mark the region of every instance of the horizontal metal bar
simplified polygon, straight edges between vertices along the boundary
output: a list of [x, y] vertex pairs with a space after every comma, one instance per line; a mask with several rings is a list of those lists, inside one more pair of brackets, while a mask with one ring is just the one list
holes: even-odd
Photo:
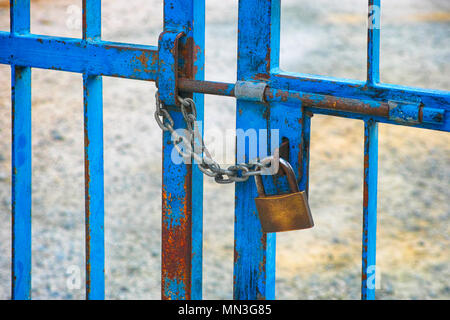
[[339, 96], [342, 97], [358, 99], [370, 99], [384, 101], [390, 100], [399, 101], [408, 101], [421, 102], [428, 107], [443, 108], [450, 111], [450, 91], [426, 89], [388, 84], [375, 84], [369, 85], [364, 81], [346, 79], [280, 71], [274, 71], [271, 75], [269, 82], [269, 86], [281, 89]]
[[193, 92], [207, 94], [219, 95], [224, 96], [235, 97], [234, 88], [235, 90], [235, 84], [226, 83], [209, 81], [203, 81], [180, 78], [178, 81], [179, 90], [183, 92], [189, 93]]
[[155, 81], [157, 76], [158, 68], [158, 55], [157, 48], [153, 46], [138, 45], [103, 41], [89, 41], [71, 38], [53, 37], [32, 34], [22, 35], [12, 35], [8, 32], [0, 32], [0, 63], [32, 67], [98, 75]]
[[[450, 131], [450, 92], [406, 87], [387, 84], [369, 84], [359, 81], [293, 73], [276, 70], [271, 73], [265, 95], [266, 102], [302, 102], [310, 111], [319, 113], [358, 119], [370, 117], [379, 122], [399, 124], [444, 131]], [[0, 32], [0, 63], [98, 75], [111, 76], [152, 81], [156, 81], [158, 72], [158, 54], [156, 46], [149, 46], [100, 41], [89, 41], [71, 38], [52, 37], [32, 34], [20, 35], [13, 35], [7, 32]], [[195, 82], [185, 79], [179, 79], [179, 91], [235, 96], [234, 84], [207, 81]], [[389, 101], [406, 102], [421, 106], [419, 123], [400, 121], [395, 117], [389, 118]]]
[[[308, 107], [314, 107], [320, 109], [325, 109], [337, 111], [344, 111], [356, 113], [364, 115], [371, 115], [385, 117], [389, 117], [389, 103], [372, 101], [365, 101], [353, 99], [341, 98], [326, 95], [310, 94], [266, 87], [264, 97], [267, 102], [274, 102], [303, 103]], [[226, 83], [207, 81], [201, 81], [186, 79], [179, 79], [179, 90], [186, 92], [197, 92], [201, 93], [235, 97], [235, 85]]]
[[[344, 79], [322, 76], [287, 72], [278, 70], [274, 70], [271, 74], [269, 81], [269, 86], [280, 89], [328, 95], [354, 99], [366, 99], [378, 101], [389, 101], [418, 103], [429, 111], [433, 109], [442, 109], [439, 117], [443, 118], [437, 123], [427, 115], [425, 113], [423, 119], [431, 123], [408, 124], [406, 125], [410, 126], [450, 132], [450, 91], [426, 89], [388, 84], [369, 84], [363, 81]], [[338, 114], [333, 110], [322, 110], [318, 113], [354, 118], [361, 118], [355, 113], [355, 117], [351, 114]], [[394, 121], [386, 121], [384, 120], [379, 122], [398, 124], [406, 124]]]
[[[266, 87], [264, 97], [267, 102], [274, 102], [303, 103], [308, 107], [314, 107], [320, 109], [325, 109], [337, 111], [346, 111], [366, 115], [371, 115], [385, 117], [389, 117], [389, 103], [372, 101], [365, 101], [353, 99], [341, 98], [325, 95], [297, 92]], [[201, 81], [186, 79], [179, 79], [179, 90], [187, 92], [195, 92], [235, 97], [235, 85], [226, 83], [207, 81]]]
[[[277, 89], [267, 87], [265, 93], [265, 101], [270, 102], [304, 103], [308, 107], [315, 107], [319, 109], [325, 109], [337, 111], [345, 111], [352, 112], [364, 115], [372, 115], [384, 117], [389, 117], [389, 107], [387, 103], [379, 102], [368, 102], [352, 99], [344, 99], [331, 96], [303, 93]], [[179, 90], [187, 92], [197, 92], [201, 93], [235, 97], [235, 84], [209, 81], [199, 81], [187, 79], [179, 79]]]
[[[435, 108], [430, 108], [425, 104], [418, 102], [387, 101], [381, 101], [369, 98], [369, 95], [364, 95], [362, 99], [337, 96], [326, 94], [320, 94], [291, 90], [280, 89], [272, 86], [278, 84], [269, 82], [269, 86], [265, 90], [265, 101], [269, 102], [280, 102], [296, 104], [300, 103], [310, 111], [314, 113], [326, 114], [336, 116], [365, 120], [371, 118], [378, 122], [394, 124], [398, 124], [445, 131], [450, 131], [449, 112], [446, 112], [447, 105], [444, 94], [439, 101], [437, 95], [432, 102], [431, 96], [425, 100], [432, 104]], [[187, 79], [179, 79], [179, 90], [182, 92], [194, 92], [226, 96], [235, 97], [235, 84], [207, 81], [199, 81]], [[403, 118], [399, 117], [392, 117], [392, 105], [408, 105], [411, 109], [415, 108], [415, 112], [418, 117], [413, 121], [408, 121], [408, 117]], [[396, 98], [404, 98], [409, 95], [398, 95], [391, 95]]]
[[261, 102], [265, 102], [265, 92], [267, 87], [267, 83], [263, 82], [247, 81], [237, 81], [235, 85], [235, 89], [234, 90], [236, 99], [243, 99], [248, 101]]
[[[316, 94], [311, 94], [267, 87], [264, 94], [265, 101], [271, 102], [303, 103], [308, 107], [313, 107], [321, 109], [326, 109], [338, 111], [347, 111], [367, 115], [371, 115], [389, 117], [389, 107], [388, 103], [373, 101], [365, 101], [353, 99], [340, 98], [332, 96]], [[179, 79], [179, 90], [187, 92], [193, 91], [202, 93], [228, 96], [235, 97], [235, 85], [231, 84], [207, 81], [201, 81], [186, 79]]]
[[320, 109], [349, 112], [358, 114], [374, 116], [389, 117], [389, 107], [388, 103], [371, 100], [363, 100], [344, 98], [334, 96], [318, 94], [307, 93], [271, 88], [267, 88], [265, 96], [267, 102], [280, 102], [297, 103], [301, 102], [306, 107], [314, 107]]

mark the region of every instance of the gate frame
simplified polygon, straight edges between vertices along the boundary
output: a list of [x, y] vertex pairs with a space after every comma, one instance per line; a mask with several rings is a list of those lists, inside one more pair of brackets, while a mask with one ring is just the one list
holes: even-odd
[[[104, 262], [104, 196], [102, 75], [151, 81], [164, 78], [160, 84], [173, 83], [173, 92], [167, 92], [166, 99], [179, 93], [195, 98], [199, 120], [203, 120], [203, 93], [234, 96], [234, 84], [204, 82], [204, 54], [205, 0], [164, 0], [164, 33], [184, 33], [178, 48], [164, 52], [165, 38], [161, 36], [159, 47], [101, 41], [101, 0], [83, 0], [83, 38], [79, 39], [30, 34], [30, 0], [10, 0], [11, 32], [0, 32], [0, 63], [11, 65], [12, 125], [12, 299], [31, 299], [31, 67], [83, 73], [85, 160], [86, 247], [86, 299], [105, 299]], [[375, 288], [369, 282], [374, 280], [376, 248], [378, 123], [388, 123], [450, 132], [450, 92], [406, 87], [380, 83], [379, 66], [380, 44], [380, 0], [368, 0], [369, 12], [367, 63], [367, 82], [286, 72], [279, 70], [280, 0], [239, 0], [238, 72], [237, 80], [266, 82], [265, 103], [247, 101], [244, 96], [237, 99], [237, 128], [269, 129], [281, 127], [281, 136], [290, 139], [290, 160], [299, 178], [299, 190], [308, 189], [309, 148], [312, 113], [364, 120], [364, 183], [363, 206], [362, 280], [361, 299], [375, 299]], [[203, 178], [197, 165], [175, 165], [170, 161], [171, 145], [170, 135], [163, 133], [162, 229], [162, 280], [161, 293], [163, 299], [202, 299], [202, 250]], [[234, 299], [275, 299], [275, 234], [262, 234], [253, 201], [256, 191], [253, 182], [236, 183], [234, 290]], [[178, 49], [174, 62], [166, 65], [171, 71], [162, 71], [164, 62], [160, 55], [166, 52], [169, 56]], [[176, 127], [185, 127], [178, 109], [169, 107]], [[272, 191], [277, 187], [267, 184]], [[179, 70], [174, 66], [178, 59]]]

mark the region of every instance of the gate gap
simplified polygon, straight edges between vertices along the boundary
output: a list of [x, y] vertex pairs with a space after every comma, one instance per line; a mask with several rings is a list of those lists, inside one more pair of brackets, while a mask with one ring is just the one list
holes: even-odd
[[84, 167], [82, 82], [81, 75], [60, 71], [33, 69], [32, 74], [32, 213], [32, 296], [36, 299], [84, 299], [85, 295], [84, 277], [85, 263], [85, 252], [84, 239], [85, 235], [84, 214]]
[[106, 279], [106, 299], [160, 299], [161, 295], [160, 285], [161, 263], [161, 179], [162, 174], [161, 161], [161, 130], [156, 123], [153, 116], [155, 101], [155, 86], [148, 82], [134, 80], [104, 77], [104, 152], [105, 174], [105, 225]]
[[32, 34], [66, 37], [77, 38], [81, 38], [82, 34], [82, 0], [60, 0], [56, 1], [46, 0], [41, 0], [39, 1], [31, 1], [30, 8], [30, 29]]
[[450, 72], [449, 56], [450, 28], [450, 7], [448, 1], [440, 1], [400, 0], [383, 2], [381, 9], [382, 14], [381, 25], [381, 78], [383, 82], [433, 89], [450, 90], [450, 80], [448, 76]]
[[[237, 65], [237, 43], [238, 11], [237, 2], [221, 1], [206, 1], [206, 23], [205, 76], [207, 80], [229, 82], [233, 83], [236, 81]], [[205, 96], [212, 99], [215, 96]]]
[[9, 4], [9, 0], [0, 0], [0, 31], [4, 31], [9, 32], [10, 30], [10, 17]]
[[[233, 285], [234, 226], [234, 184], [222, 185], [215, 182], [213, 178], [204, 176], [204, 223], [203, 232], [204, 236], [203, 249], [203, 299], [232, 299]], [[228, 98], [212, 98], [206, 97], [205, 106], [204, 137], [205, 143], [214, 159], [224, 168], [234, 164], [235, 160], [235, 100]]]
[[[234, 184], [226, 185], [218, 185], [213, 178], [204, 176], [204, 218], [203, 275], [203, 299], [233, 299], [233, 266], [234, 244]], [[205, 79], [214, 81], [235, 82], [237, 67], [237, 1], [206, 1], [206, 16]], [[235, 146], [235, 122], [236, 103], [235, 99], [209, 95], [205, 95], [205, 109], [204, 124], [205, 142], [210, 151], [216, 151], [214, 156], [223, 168], [234, 164]], [[225, 139], [227, 132], [231, 138]]]
[[314, 115], [311, 126], [309, 194], [309, 202], [315, 225], [312, 229], [287, 232], [277, 234], [276, 281], [276, 299], [359, 299], [361, 284], [361, 257], [363, 174], [363, 140], [364, 126], [362, 121], [329, 117], [321, 115]]
[[450, 297], [448, 282], [450, 243], [449, 235], [450, 228], [447, 222], [450, 212], [449, 200], [450, 196], [450, 169], [448, 165], [450, 161], [450, 138], [446, 132], [442, 132], [383, 124], [379, 126], [379, 183], [377, 261], [377, 270], [376, 295], [377, 299], [445, 299]]
[[151, 45], [158, 46], [158, 38], [163, 29], [163, 1], [159, 0], [129, 0], [127, 1], [102, 1], [102, 39], [106, 41], [123, 42], [127, 43]]
[[367, 1], [361, 1], [347, 0], [343, 1], [323, 0], [319, 1], [311, 0], [302, 1], [290, 0], [283, 0], [281, 4], [281, 26], [280, 57], [280, 69], [288, 71], [325, 76], [365, 80], [366, 74], [367, 13]]

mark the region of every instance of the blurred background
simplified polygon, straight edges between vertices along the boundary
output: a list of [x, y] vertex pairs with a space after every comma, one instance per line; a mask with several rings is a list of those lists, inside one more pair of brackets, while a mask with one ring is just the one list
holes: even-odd
[[[450, 241], [449, 237], [450, 193], [450, 134], [382, 124], [379, 129], [379, 165], [377, 271], [377, 299], [450, 299]], [[161, 161], [161, 131], [153, 119], [155, 87], [153, 83], [104, 77], [105, 213], [106, 257], [106, 298], [111, 299], [160, 299]], [[33, 258], [32, 295], [34, 299], [84, 299], [84, 185], [82, 75], [64, 72], [32, 69], [33, 132]], [[361, 121], [315, 115], [312, 122], [310, 182], [310, 203], [316, 226], [312, 230], [279, 234], [277, 240], [276, 296], [280, 299], [360, 299], [363, 160], [363, 125]], [[282, 0], [281, 68], [290, 71], [365, 80], [366, 64], [367, 0]], [[446, 0], [384, 0], [382, 4], [381, 78], [383, 82], [450, 91], [450, 2]], [[234, 185], [218, 185], [205, 177], [204, 220], [204, 299], [232, 299]], [[11, 125], [10, 66], [0, 64], [0, 299], [10, 299], [11, 197]], [[162, 27], [162, 0], [104, 0], [102, 4], [103, 40], [156, 45]], [[206, 79], [231, 82], [236, 80], [237, 1], [206, 0]], [[31, 33], [81, 38], [81, 0], [31, 0]], [[206, 96], [205, 132], [215, 129], [233, 129], [235, 120], [235, 99]], [[9, 1], [0, 0], [0, 30], [9, 31]]]

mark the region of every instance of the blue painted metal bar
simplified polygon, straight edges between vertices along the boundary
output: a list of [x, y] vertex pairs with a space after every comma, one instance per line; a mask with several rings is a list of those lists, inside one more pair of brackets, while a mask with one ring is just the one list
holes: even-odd
[[[93, 43], [83, 44], [80, 40], [67, 38], [55, 38], [43, 36], [29, 35], [17, 37], [10, 37], [9, 33], [0, 32], [0, 40], [6, 44], [0, 47], [0, 63], [14, 63], [21, 65], [77, 72], [87, 72], [91, 74], [116, 76], [146, 80], [156, 80], [158, 65], [158, 56], [156, 48], [151, 46], [139, 46], [97, 41]], [[430, 124], [428, 123], [412, 125], [416, 127], [446, 131], [450, 131], [450, 121], [449, 108], [450, 96], [449, 92], [405, 87], [386, 84], [375, 84], [368, 86], [365, 82], [284, 72], [273, 68], [271, 80], [269, 84], [274, 89], [282, 90], [301, 91], [307, 94], [314, 93], [331, 95], [356, 99], [372, 99], [380, 101], [394, 100], [401, 101], [422, 102], [427, 109], [433, 108], [446, 110], [443, 123]], [[318, 110], [319, 113], [359, 119], [362, 117], [348, 113], [338, 113], [332, 110], [328, 111]], [[394, 120], [386, 123], [396, 123]]]
[[378, 162], [378, 124], [374, 120], [365, 121], [364, 142], [364, 186], [363, 209], [363, 224], [362, 247], [362, 283], [361, 296], [363, 300], [371, 300], [375, 299], [375, 276], [376, 254], [376, 241], [377, 219], [377, 184]]
[[[235, 226], [234, 285], [234, 299], [250, 300], [255, 299], [275, 299], [275, 250], [276, 234], [263, 234], [254, 201], [257, 194], [254, 179], [250, 179], [246, 182], [236, 183], [235, 192]], [[263, 79], [268, 79], [272, 68], [278, 67], [278, 57], [280, 1], [276, 0], [271, 1], [251, 0], [239, 0], [238, 37], [238, 80]], [[238, 100], [237, 103], [236, 128], [245, 130], [250, 129], [257, 130], [270, 128], [269, 120], [271, 108], [260, 103]], [[245, 153], [240, 150], [241, 146], [237, 145], [237, 163], [247, 162], [255, 159], [250, 159], [249, 148], [245, 147]], [[275, 115], [280, 118], [283, 107], [276, 107]], [[268, 150], [259, 150], [259, 156], [265, 156], [269, 153]], [[260, 153], [264, 151], [267, 153], [262, 155]], [[265, 143], [265, 140], [257, 143]]]
[[[381, 123], [391, 124], [398, 125], [402, 125], [411, 127], [436, 130], [441, 131], [446, 131], [446, 132], [450, 131], [450, 127], [442, 125], [440, 129], [436, 129], [436, 124], [426, 123], [417, 124], [400, 121], [391, 120], [384, 117], [376, 116], [370, 116], [348, 112], [337, 111], [322, 109], [311, 107], [305, 107], [306, 110], [312, 113], [317, 114], [329, 115], [333, 116], [366, 121], [371, 120]], [[446, 116], [450, 113], [446, 112]]]
[[381, 25], [380, 23], [381, 13], [380, 0], [369, 0], [368, 3], [369, 7], [368, 18], [368, 46], [367, 69], [367, 79], [369, 85], [379, 83], [380, 79], [380, 29]]
[[[269, 87], [284, 90], [298, 91], [310, 94], [311, 93], [362, 100], [385, 101], [397, 101], [421, 103], [428, 108], [442, 109], [445, 110], [443, 122], [438, 124], [434, 123], [423, 123], [410, 125], [414, 127], [445, 131], [450, 131], [450, 92], [446, 91], [422, 89], [386, 84], [376, 84], [368, 86], [366, 82], [319, 76], [306, 75], [275, 70], [271, 74], [271, 78], [269, 82]], [[330, 110], [319, 109], [312, 107], [307, 107], [311, 112], [357, 119], [365, 119], [366, 117], [354, 113]], [[397, 122], [384, 119], [382, 117], [374, 118], [378, 121], [388, 123], [398, 124]]]
[[[289, 140], [289, 156], [288, 161], [294, 170], [297, 179], [297, 183], [301, 191], [307, 189], [308, 182], [309, 162], [309, 130], [305, 131], [304, 126], [308, 126], [310, 118], [303, 112], [303, 108], [294, 108], [285, 103], [270, 103], [270, 110], [263, 110], [267, 113], [262, 115], [268, 117], [269, 137], [268, 145], [270, 146], [270, 153], [274, 154], [275, 148], [280, 146], [283, 140]], [[267, 245], [266, 268], [266, 299], [275, 299], [275, 292], [274, 287], [276, 270], [275, 265], [276, 233], [269, 233], [267, 236]], [[290, 192], [286, 177], [270, 177], [263, 177], [266, 194], [278, 194]], [[255, 184], [252, 178], [250, 184]], [[253, 202], [254, 197], [250, 198]]]
[[[104, 173], [103, 150], [103, 113], [102, 80], [101, 76], [93, 75], [87, 73], [83, 75], [84, 99], [84, 131], [85, 153], [85, 208], [86, 242], [86, 298], [90, 300], [103, 300], [105, 296], [105, 252], [104, 229]], [[83, 0], [83, 40], [87, 43], [100, 38], [101, 34], [101, 0]]]
[[[32, 148], [31, 141], [31, 68], [11, 65], [12, 129], [12, 274], [11, 297], [16, 300], [26, 300], [31, 299], [31, 262], [32, 258], [31, 195]], [[30, 0], [16, 0], [10, 2], [11, 34], [15, 35], [28, 33], [30, 29]]]
[[13, 139], [12, 144], [12, 295], [13, 299], [31, 299], [31, 68], [12, 66], [12, 135]]
[[[320, 113], [329, 114], [350, 118], [361, 119], [376, 117], [377, 121], [396, 124], [436, 129], [432, 126], [438, 126], [442, 130], [448, 130], [445, 126], [449, 119], [450, 115], [445, 109], [437, 108], [430, 108], [425, 104], [416, 102], [382, 101], [364, 98], [366, 99], [343, 98], [330, 95], [278, 89], [269, 87], [264, 82], [242, 81], [238, 83], [253, 83], [259, 87], [262, 83], [265, 87], [264, 94], [264, 100], [271, 104], [280, 102], [284, 103], [288, 106], [295, 108], [303, 107], [310, 111], [315, 110]], [[254, 100], [254, 97], [250, 97], [237, 93], [236, 88], [237, 84], [207, 81], [200, 81], [185, 79], [180, 79], [178, 83], [179, 89], [183, 92], [199, 92], [209, 94], [213, 94], [236, 97], [243, 100]]]
[[271, 75], [269, 86], [275, 89], [296, 91], [329, 95], [357, 99], [365, 99], [383, 101], [391, 100], [398, 101], [423, 102], [428, 107], [443, 108], [450, 111], [450, 92], [441, 90], [424, 89], [388, 84], [379, 84], [367, 87], [367, 83], [363, 81], [344, 79], [322, 76], [311, 75], [274, 70]]
[[[363, 223], [362, 246], [362, 271], [361, 298], [364, 300], [375, 300], [375, 279], [376, 257], [377, 204], [378, 155], [378, 123], [372, 119], [364, 121], [364, 171], [363, 194]], [[367, 85], [371, 86], [376, 84], [380, 81], [379, 70], [380, 42], [380, 0], [368, 0], [368, 19], [367, 74]], [[393, 110], [403, 110], [403, 103], [398, 106], [395, 104], [394, 108], [389, 107], [390, 119], [392, 119], [391, 114]], [[419, 118], [419, 109], [414, 105], [411, 109], [417, 112], [417, 121]]]
[[179, 67], [178, 62], [178, 57], [179, 39], [185, 35], [184, 32], [172, 31], [165, 31], [160, 34], [158, 44], [159, 42], [158, 48], [159, 64], [158, 75], [156, 84], [158, 88], [158, 93], [160, 101], [164, 104], [169, 105], [179, 105], [178, 97], [178, 71]]
[[12, 35], [8, 32], [0, 32], [0, 64], [13, 64], [32, 67], [65, 71], [126, 78], [142, 80], [155, 81], [158, 68], [158, 55], [156, 46], [139, 45], [102, 41], [96, 38], [88, 42], [79, 39], [29, 34], [23, 35]]
[[[172, 158], [173, 145], [170, 134], [166, 132], [163, 136], [163, 170], [162, 193], [163, 197], [162, 210], [162, 270], [161, 274], [162, 288], [162, 299], [202, 299], [202, 220], [203, 178], [196, 165], [186, 164], [176, 164]], [[180, 49], [179, 62], [181, 76], [192, 79], [203, 79], [204, 73], [204, 16], [205, 0], [165, 0], [164, 5], [164, 31], [184, 32], [187, 36], [180, 39]], [[170, 113], [174, 120], [176, 128], [186, 128], [185, 123], [179, 108], [171, 108]], [[197, 107], [197, 119], [203, 122], [203, 98], [199, 95], [194, 95]]]
[[[192, 228], [191, 232], [192, 236], [191, 263], [191, 300], [202, 300], [202, 282], [203, 240], [203, 173], [199, 170], [198, 165], [194, 165], [192, 169], [192, 190], [196, 190], [191, 194], [192, 204]], [[193, 37], [194, 41], [193, 46], [193, 63], [192, 78], [198, 80], [204, 80], [205, 72], [205, 0], [195, 0], [193, 8]], [[204, 120], [204, 94], [193, 93], [193, 98], [197, 105], [197, 117], [200, 121]]]

